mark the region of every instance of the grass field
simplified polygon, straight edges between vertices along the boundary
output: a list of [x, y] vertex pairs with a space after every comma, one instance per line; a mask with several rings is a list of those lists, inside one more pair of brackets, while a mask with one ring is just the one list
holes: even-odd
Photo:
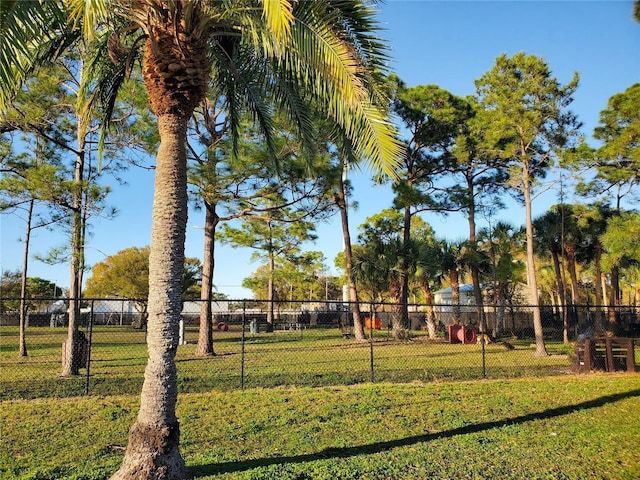
[[[409, 342], [391, 342], [386, 331], [375, 332], [373, 345], [343, 338], [337, 328], [323, 328], [310, 330], [278, 332], [271, 334], [246, 335], [243, 345], [241, 330], [237, 327], [228, 332], [216, 332], [214, 338], [216, 357], [200, 358], [194, 356], [198, 330], [189, 328], [186, 333], [187, 344], [179, 347], [177, 357], [180, 391], [186, 393], [206, 392], [212, 390], [237, 390], [243, 385], [248, 388], [281, 386], [285, 385], [312, 386], [348, 385], [366, 382], [402, 382], [510, 378], [564, 374], [572, 368], [572, 348], [556, 342], [548, 344], [550, 357], [534, 358], [530, 340], [512, 341], [515, 348], [511, 351], [498, 344], [486, 345], [484, 359], [481, 345], [451, 345], [443, 341], [431, 343], [418, 331]], [[66, 337], [66, 329], [42, 327], [29, 329], [27, 339], [29, 354], [27, 358], [17, 357], [18, 341], [18, 328], [0, 327], [0, 365], [3, 371], [3, 380], [0, 385], [0, 399], [25, 399], [52, 396], [60, 397], [82, 395], [87, 387], [84, 369], [82, 377], [61, 379], [61, 345]], [[96, 327], [92, 333], [91, 362], [88, 381], [89, 393], [97, 395], [125, 394], [140, 389], [147, 357], [144, 333], [127, 326]]]
[[[591, 374], [519, 379], [421, 384], [368, 384], [342, 387], [251, 389], [240, 391], [181, 394], [177, 411], [181, 420], [183, 456], [197, 478], [204, 479], [517, 479], [640, 479], [640, 376], [636, 374]], [[0, 479], [105, 479], [118, 468], [127, 439], [127, 431], [135, 419], [138, 402], [137, 395], [4, 401], [1, 405]]]
[[[249, 336], [244, 346], [245, 391], [239, 390], [242, 351], [239, 331], [216, 334], [216, 357], [203, 359], [194, 357], [196, 330], [187, 332], [188, 344], [180, 347], [177, 358], [181, 393], [177, 407], [182, 429], [181, 450], [196, 479], [363, 479], [375, 480], [392, 479], [591, 479], [632, 480], [640, 477], [640, 373], [574, 374], [570, 347], [549, 343], [550, 357], [538, 359], [527, 341], [516, 343], [513, 351], [497, 345], [486, 345], [486, 379], [482, 379], [481, 346], [429, 342], [417, 335], [412, 342], [393, 343], [380, 331], [373, 342], [375, 383], [369, 383], [371, 344], [345, 340], [333, 329]], [[60, 378], [60, 346], [66, 333], [63, 329], [29, 329], [29, 358], [17, 357], [17, 330], [4, 327], [0, 331], [0, 479], [36, 479], [99, 480], [109, 478], [121, 462], [128, 429], [135, 422], [146, 355], [144, 333], [125, 327], [100, 327], [94, 331], [90, 380], [92, 396], [72, 396], [84, 390], [85, 378]]]

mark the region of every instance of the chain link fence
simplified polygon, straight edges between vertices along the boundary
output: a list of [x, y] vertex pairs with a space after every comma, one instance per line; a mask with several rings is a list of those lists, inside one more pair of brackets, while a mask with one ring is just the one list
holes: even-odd
[[[475, 307], [455, 307], [451, 305], [409, 305], [405, 311], [395, 304], [362, 304], [360, 316], [364, 335], [358, 339], [353, 324], [352, 305], [336, 302], [279, 302], [271, 307], [269, 302], [250, 300], [212, 302], [213, 353], [205, 356], [197, 354], [201, 302], [185, 302], [178, 331], [179, 341], [176, 357], [179, 391], [198, 392], [289, 385], [318, 387], [373, 382], [424, 382], [571, 374], [589, 368], [628, 370], [636, 365], [635, 339], [640, 333], [640, 312], [634, 307], [619, 307], [614, 310], [587, 306], [564, 308], [540, 307], [547, 355], [536, 355], [532, 307], [511, 305], [488, 305], [479, 313]], [[20, 339], [19, 314], [9, 311], [0, 315], [0, 400], [57, 396], [130, 394], [140, 392], [147, 358], [145, 302], [122, 299], [84, 299], [80, 324], [83, 340], [80, 376], [61, 377], [62, 345], [68, 335], [66, 301], [39, 301], [47, 307], [28, 314], [24, 337], [28, 356], [18, 356]], [[612, 347], [614, 360], [598, 362], [596, 356], [608, 356]], [[599, 347], [597, 338], [614, 339], [614, 347], [604, 341]], [[632, 339], [618, 348], [615, 339]], [[3, 298], [3, 312], [9, 303]]]

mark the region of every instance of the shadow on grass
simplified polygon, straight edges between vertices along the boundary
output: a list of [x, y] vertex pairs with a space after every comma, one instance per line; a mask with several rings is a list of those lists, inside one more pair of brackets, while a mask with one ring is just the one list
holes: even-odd
[[278, 464], [302, 463], [319, 460], [334, 458], [346, 458], [358, 455], [380, 453], [396, 447], [403, 447], [430, 441], [449, 438], [461, 435], [477, 433], [495, 428], [499, 428], [508, 425], [515, 425], [537, 420], [542, 420], [570, 414], [582, 410], [596, 408], [625, 399], [640, 396], [640, 388], [626, 392], [605, 396], [592, 400], [511, 418], [469, 425], [436, 433], [417, 435], [394, 440], [350, 447], [330, 448], [314, 453], [300, 455], [262, 458], [243, 461], [220, 463], [196, 466], [192, 467], [192, 472], [195, 478], [211, 475], [243, 471]]

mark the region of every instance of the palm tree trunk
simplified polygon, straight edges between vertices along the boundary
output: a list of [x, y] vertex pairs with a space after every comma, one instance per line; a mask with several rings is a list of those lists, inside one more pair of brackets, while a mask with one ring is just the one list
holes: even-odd
[[424, 277], [421, 281], [422, 288], [425, 296], [426, 320], [428, 335], [430, 339], [436, 339], [437, 335], [437, 321], [434, 307], [433, 302], [433, 296], [431, 287], [428, 280]]
[[454, 268], [450, 270], [449, 275], [452, 292], [453, 323], [457, 325], [461, 320], [460, 290], [459, 277], [458, 269], [454, 267]]
[[179, 451], [179, 425], [175, 410], [177, 398], [177, 372], [174, 358], [178, 347], [178, 330], [182, 306], [181, 295], [181, 283], [184, 264], [184, 249], [187, 218], [186, 129], [189, 116], [182, 114], [165, 114], [158, 117], [158, 122], [161, 141], [157, 156], [151, 244], [149, 262], [149, 310], [147, 340], [149, 357], [144, 376], [140, 410], [136, 421], [129, 433], [129, 441], [122, 465], [111, 480], [148, 479], [188, 479], [188, 473]]

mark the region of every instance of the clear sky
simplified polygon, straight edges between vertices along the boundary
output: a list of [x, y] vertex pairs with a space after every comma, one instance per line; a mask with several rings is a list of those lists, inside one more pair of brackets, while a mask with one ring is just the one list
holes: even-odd
[[[640, 25], [632, 20], [632, 0], [582, 1], [459, 1], [391, 0], [380, 6], [379, 18], [385, 30], [383, 34], [391, 48], [391, 69], [409, 85], [436, 84], [459, 96], [474, 94], [474, 81], [493, 66], [496, 57], [503, 53], [511, 55], [521, 51], [543, 57], [560, 83], [568, 83], [576, 70], [580, 75], [580, 84], [570, 108], [583, 123], [582, 132], [589, 141], [601, 111], [611, 96], [640, 81]], [[87, 242], [87, 264], [92, 265], [124, 248], [147, 245], [150, 240], [150, 226], [153, 189], [153, 171], [135, 169], [126, 172], [127, 186], [114, 185], [109, 203], [121, 212], [114, 220], [96, 219], [90, 227], [92, 235]], [[241, 282], [260, 265], [250, 262], [251, 251], [218, 245], [214, 282], [219, 290], [233, 298], [250, 298], [252, 293], [241, 288]], [[350, 224], [354, 240], [357, 227], [369, 216], [391, 206], [392, 197], [388, 187], [373, 186], [367, 170], [351, 173], [358, 210], [351, 212]], [[21, 269], [23, 223], [14, 216], [1, 215], [1, 270]], [[343, 248], [339, 217], [329, 222], [318, 226], [319, 240], [305, 249], [323, 251], [328, 265], [335, 274], [334, 257]], [[446, 217], [424, 216], [439, 236], [454, 240], [464, 238], [468, 227], [460, 214]], [[29, 266], [29, 275], [49, 279], [66, 288], [69, 284], [69, 265], [50, 266], [32, 259]], [[202, 231], [196, 227], [204, 224], [204, 213], [192, 211], [189, 216], [186, 256], [202, 258]], [[44, 254], [49, 248], [63, 244], [66, 239], [56, 232], [35, 231], [31, 247], [32, 254]], [[495, 217], [520, 226], [525, 221], [522, 209], [513, 204]], [[552, 204], [557, 202], [557, 194], [550, 193], [534, 200], [534, 215], [543, 213]], [[479, 228], [487, 225], [480, 219]]]

